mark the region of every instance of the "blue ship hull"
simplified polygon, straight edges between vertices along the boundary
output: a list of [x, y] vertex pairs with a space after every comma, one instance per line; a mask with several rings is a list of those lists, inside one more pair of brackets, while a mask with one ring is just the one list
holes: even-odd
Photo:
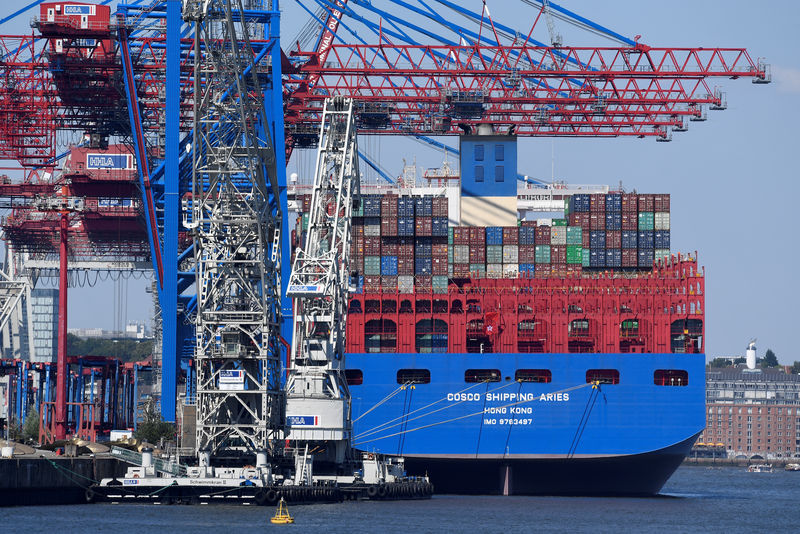
[[[360, 449], [404, 456], [409, 474], [429, 474], [439, 493], [611, 495], [655, 495], [682, 461], [705, 424], [705, 359], [703, 354], [372, 354], [348, 354], [346, 368], [362, 372], [363, 384], [351, 386], [355, 446]], [[587, 369], [611, 369], [620, 372], [618, 384], [587, 385]], [[654, 375], [657, 370], [679, 370], [688, 372], [688, 382], [678, 386], [656, 385]], [[404, 386], [398, 384], [397, 372], [404, 368], [430, 371], [430, 382]], [[514, 375], [518, 369], [549, 370], [553, 379], [549, 383], [517, 382]], [[467, 369], [499, 369], [500, 381], [471, 383], [464, 381]]]

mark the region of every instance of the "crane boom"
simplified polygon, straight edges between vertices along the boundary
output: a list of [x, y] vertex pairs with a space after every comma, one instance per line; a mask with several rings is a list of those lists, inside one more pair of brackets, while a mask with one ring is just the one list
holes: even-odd
[[345, 328], [349, 290], [348, 268], [353, 201], [359, 197], [360, 182], [357, 141], [352, 98], [334, 97], [324, 102], [307, 237], [303, 248], [297, 250], [286, 295], [294, 299], [294, 332], [292, 350], [292, 363], [287, 384], [287, 425], [289, 429], [288, 439], [306, 444], [326, 441], [325, 453], [329, 460], [341, 464], [350, 449], [351, 426], [348, 388], [344, 373]]

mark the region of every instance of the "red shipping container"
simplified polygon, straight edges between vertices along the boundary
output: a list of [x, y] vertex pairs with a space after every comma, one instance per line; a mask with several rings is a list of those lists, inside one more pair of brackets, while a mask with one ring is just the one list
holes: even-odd
[[428, 275], [420, 275], [415, 277], [415, 288], [419, 290], [430, 291], [432, 284], [432, 276]]
[[469, 264], [453, 264], [453, 276], [457, 278], [468, 278], [470, 275], [469, 268]]
[[605, 194], [592, 194], [590, 198], [590, 212], [605, 212]]
[[605, 212], [591, 212], [590, 215], [590, 219], [589, 230], [604, 230], [606, 225], [606, 221]]
[[432, 236], [432, 217], [417, 217], [415, 220], [415, 232], [416, 236]]
[[654, 212], [670, 212], [670, 194], [659, 194], [654, 196]]
[[442, 257], [447, 258], [448, 254], [448, 245], [445, 241], [445, 243], [436, 243], [432, 244], [432, 256], [437, 257]]
[[350, 258], [349, 267], [350, 272], [354, 272], [363, 273], [363, 256], [355, 256]]
[[432, 275], [448, 275], [448, 267], [447, 257], [432, 257]]
[[590, 226], [590, 213], [586, 212], [577, 212], [569, 214], [569, 226], [578, 226], [588, 230]]
[[654, 200], [654, 195], [650, 194], [640, 194], [638, 197], [638, 212], [653, 212], [655, 207]]
[[453, 228], [453, 243], [460, 245], [466, 245], [470, 244], [470, 228], [462, 226], [458, 226]]
[[380, 290], [381, 282], [381, 276], [364, 276], [364, 292], [377, 292]]
[[590, 248], [591, 240], [591, 235], [589, 230], [587, 230], [582, 232], [582, 247], [585, 248]]
[[563, 278], [566, 276], [566, 272], [567, 264], [550, 264], [550, 276], [554, 278]]
[[403, 276], [414, 275], [414, 256], [412, 253], [411, 257], [397, 256], [397, 274]]
[[394, 217], [385, 217], [381, 218], [381, 236], [396, 236], [398, 232], [398, 219], [395, 215]]
[[638, 230], [638, 214], [634, 212], [622, 212], [622, 224], [621, 229], [627, 231], [634, 231]]
[[535, 244], [542, 245], [549, 245], [551, 240], [551, 230], [550, 226], [546, 225], [542, 225], [536, 227], [534, 238]]
[[566, 245], [552, 245], [550, 249], [551, 253], [551, 264], [566, 264]]
[[432, 200], [432, 213], [433, 217], [448, 217], [448, 199], [445, 197], [434, 197]]
[[397, 276], [383, 275], [385, 276], [381, 276], [381, 284], [383, 292], [395, 292], [398, 287], [398, 280]]
[[399, 251], [399, 246], [396, 241], [390, 238], [382, 238], [381, 249], [381, 256], [397, 256]]
[[638, 195], [634, 193], [627, 193], [622, 195], [621, 201], [622, 205], [622, 211], [627, 213], [634, 212], [638, 212], [638, 204], [637, 199]]
[[381, 253], [381, 242], [379, 237], [364, 237], [364, 254], [371, 256], [379, 256]]
[[621, 236], [622, 232], [618, 230], [607, 230], [606, 233], [606, 248], [621, 248]]
[[485, 263], [486, 257], [486, 250], [485, 245], [471, 245], [469, 252], [469, 263]]
[[486, 241], [485, 234], [485, 227], [469, 227], [469, 245], [485, 245]]
[[515, 227], [503, 227], [502, 231], [503, 245], [511, 245], [518, 244], [519, 234], [518, 227], [514, 226]]
[[566, 276], [571, 277], [580, 277], [582, 273], [582, 265], [576, 264], [568, 264], [566, 267]]
[[389, 194], [381, 196], [381, 217], [397, 217], [398, 213], [398, 196]]
[[536, 264], [534, 268], [535, 274], [535, 278], [549, 278], [551, 271], [551, 264]]
[[621, 263], [622, 267], [638, 267], [638, 253], [637, 249], [622, 249]]
[[535, 245], [520, 245], [518, 251], [518, 263], [535, 263]]

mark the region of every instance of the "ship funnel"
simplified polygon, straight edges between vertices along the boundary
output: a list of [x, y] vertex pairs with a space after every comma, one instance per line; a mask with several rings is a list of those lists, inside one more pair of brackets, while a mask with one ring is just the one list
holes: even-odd
[[153, 463], [153, 449], [148, 447], [141, 450], [141, 461], [142, 467], [149, 468], [147, 467], [152, 467]]
[[756, 351], [755, 340], [752, 340], [749, 344], [746, 353], [746, 364], [748, 369], [755, 369], [756, 365]]

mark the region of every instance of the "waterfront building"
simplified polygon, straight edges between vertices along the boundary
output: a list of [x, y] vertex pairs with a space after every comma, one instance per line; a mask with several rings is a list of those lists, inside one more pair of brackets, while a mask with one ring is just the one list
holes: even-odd
[[787, 373], [778, 369], [725, 368], [708, 370], [706, 374], [706, 428], [698, 439], [698, 445], [723, 444], [729, 457], [743, 456], [750, 457], [756, 455], [766, 458], [800, 457], [800, 376]]

